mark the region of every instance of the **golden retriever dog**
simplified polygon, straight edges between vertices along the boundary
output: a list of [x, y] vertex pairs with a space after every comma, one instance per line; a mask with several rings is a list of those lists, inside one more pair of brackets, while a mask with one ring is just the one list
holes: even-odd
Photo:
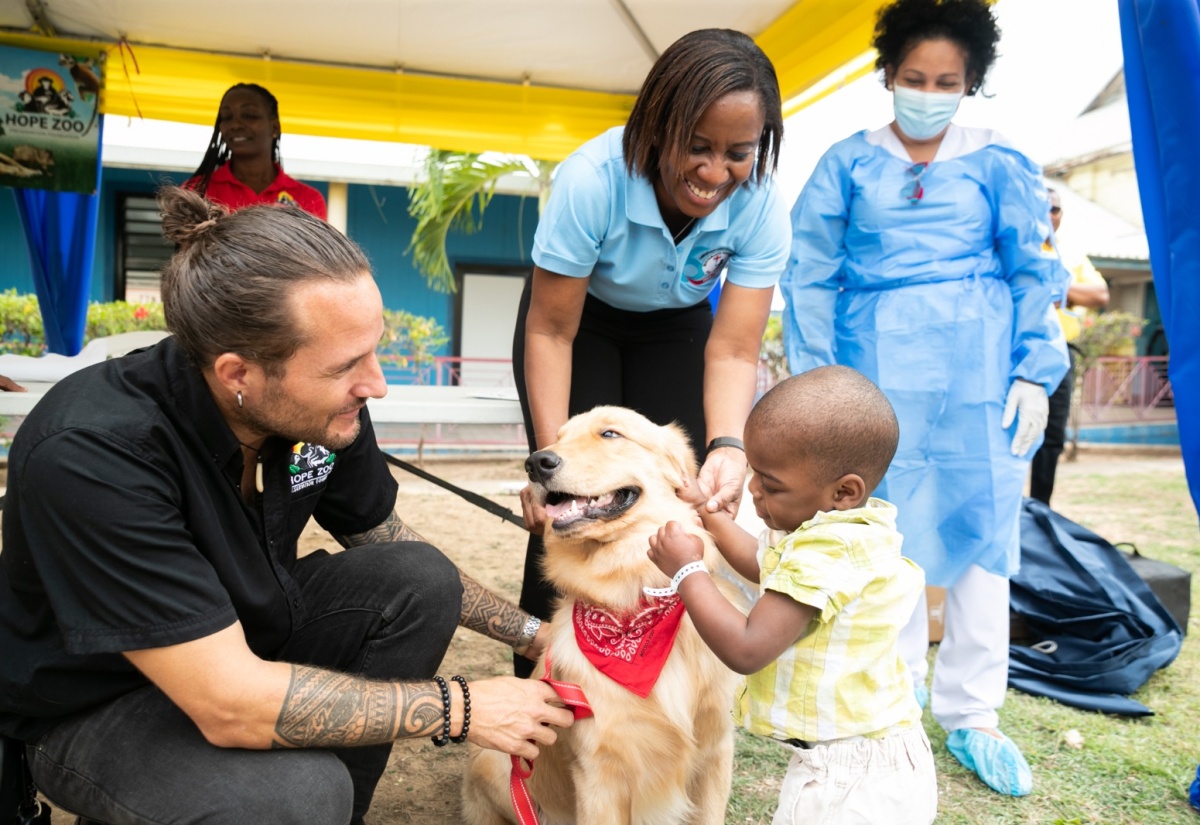
[[[570, 419], [559, 432], [557, 443], [530, 456], [525, 467], [547, 514], [545, 574], [562, 595], [551, 619], [549, 648], [530, 678], [543, 678], [549, 657], [553, 679], [580, 685], [594, 713], [561, 732], [555, 745], [541, 750], [527, 784], [542, 825], [669, 825], [723, 822], [731, 781], [733, 729], [730, 713], [735, 677], [703, 643], [683, 608], [674, 641], [654, 685], [639, 684], [644, 697], [602, 672], [584, 652], [578, 638], [601, 638], [619, 651], [622, 637], [616, 634], [622, 623], [668, 603], [644, 595], [643, 586], [663, 588], [671, 583], [647, 557], [649, 537], [671, 519], [691, 528], [705, 541], [705, 560], [711, 571], [723, 563], [709, 535], [699, 525], [693, 511], [674, 491], [695, 474], [695, 462], [685, 434], [677, 426], [657, 426], [631, 409], [600, 407]], [[517, 822], [510, 796], [510, 756], [473, 747], [463, 789], [465, 821], [474, 825]]]

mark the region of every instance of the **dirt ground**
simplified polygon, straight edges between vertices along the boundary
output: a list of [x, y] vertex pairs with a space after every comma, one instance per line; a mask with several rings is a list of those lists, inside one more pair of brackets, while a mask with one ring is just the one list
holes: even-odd
[[[526, 537], [525, 531], [427, 482], [398, 469], [393, 471], [401, 486], [397, 507], [400, 516], [480, 582], [515, 601], [519, 591]], [[397, 743], [367, 819], [368, 825], [430, 825], [460, 821], [459, 786], [467, 750], [462, 745], [436, 749], [427, 738], [414, 742]], [[520, 458], [482, 460], [427, 460], [422, 465], [428, 472], [482, 494], [519, 514], [518, 492], [525, 482]], [[1159, 470], [1182, 474], [1182, 462], [1177, 453], [1109, 452], [1081, 452], [1079, 461], [1061, 464], [1058, 483], [1066, 490], [1087, 474], [1097, 473], [1117, 475]], [[511, 673], [511, 654], [508, 649], [474, 634], [459, 630], [440, 670], [444, 674], [461, 674], [470, 680]], [[304, 552], [320, 547], [336, 549], [336, 543], [313, 524], [301, 539]], [[74, 818], [56, 811], [52, 825], [73, 825]]]

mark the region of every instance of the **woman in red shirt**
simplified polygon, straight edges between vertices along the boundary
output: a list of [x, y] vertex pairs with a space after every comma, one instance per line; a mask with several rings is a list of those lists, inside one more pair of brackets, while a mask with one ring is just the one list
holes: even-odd
[[286, 175], [282, 169], [279, 150], [280, 126], [277, 100], [267, 89], [256, 84], [240, 83], [231, 87], [222, 98], [212, 138], [202, 163], [185, 185], [211, 200], [234, 209], [261, 203], [293, 203], [321, 219], [328, 219], [325, 199], [317, 190]]

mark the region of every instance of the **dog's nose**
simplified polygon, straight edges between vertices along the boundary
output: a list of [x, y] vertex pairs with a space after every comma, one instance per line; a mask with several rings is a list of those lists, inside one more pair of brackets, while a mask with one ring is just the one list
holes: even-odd
[[561, 457], [549, 450], [540, 450], [532, 454], [526, 459], [525, 468], [530, 481], [537, 483], [544, 483], [558, 470], [562, 463]]

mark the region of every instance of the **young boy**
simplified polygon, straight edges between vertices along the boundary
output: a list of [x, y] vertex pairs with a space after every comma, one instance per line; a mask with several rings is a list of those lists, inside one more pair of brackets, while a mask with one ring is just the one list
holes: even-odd
[[734, 715], [749, 732], [783, 741], [795, 750], [782, 786], [775, 824], [809, 822], [931, 823], [936, 815], [937, 788], [933, 760], [908, 670], [897, 649], [898, 632], [910, 616], [925, 583], [921, 569], [902, 555], [894, 505], [868, 496], [884, 475], [896, 450], [899, 429], [891, 405], [875, 385], [851, 368], [831, 365], [781, 381], [755, 405], [745, 427], [745, 450], [753, 475], [749, 486], [756, 512], [768, 527], [759, 541], [738, 526], [725, 511], [707, 512], [706, 493], [694, 484], [680, 494], [696, 505], [703, 523], [730, 564], [746, 578], [759, 583], [760, 597], [747, 617], [722, 596], [702, 565], [680, 570], [701, 559], [701, 542], [671, 521], [650, 538], [649, 557], [672, 579], [701, 637], [730, 668], [747, 676], [737, 694]]

